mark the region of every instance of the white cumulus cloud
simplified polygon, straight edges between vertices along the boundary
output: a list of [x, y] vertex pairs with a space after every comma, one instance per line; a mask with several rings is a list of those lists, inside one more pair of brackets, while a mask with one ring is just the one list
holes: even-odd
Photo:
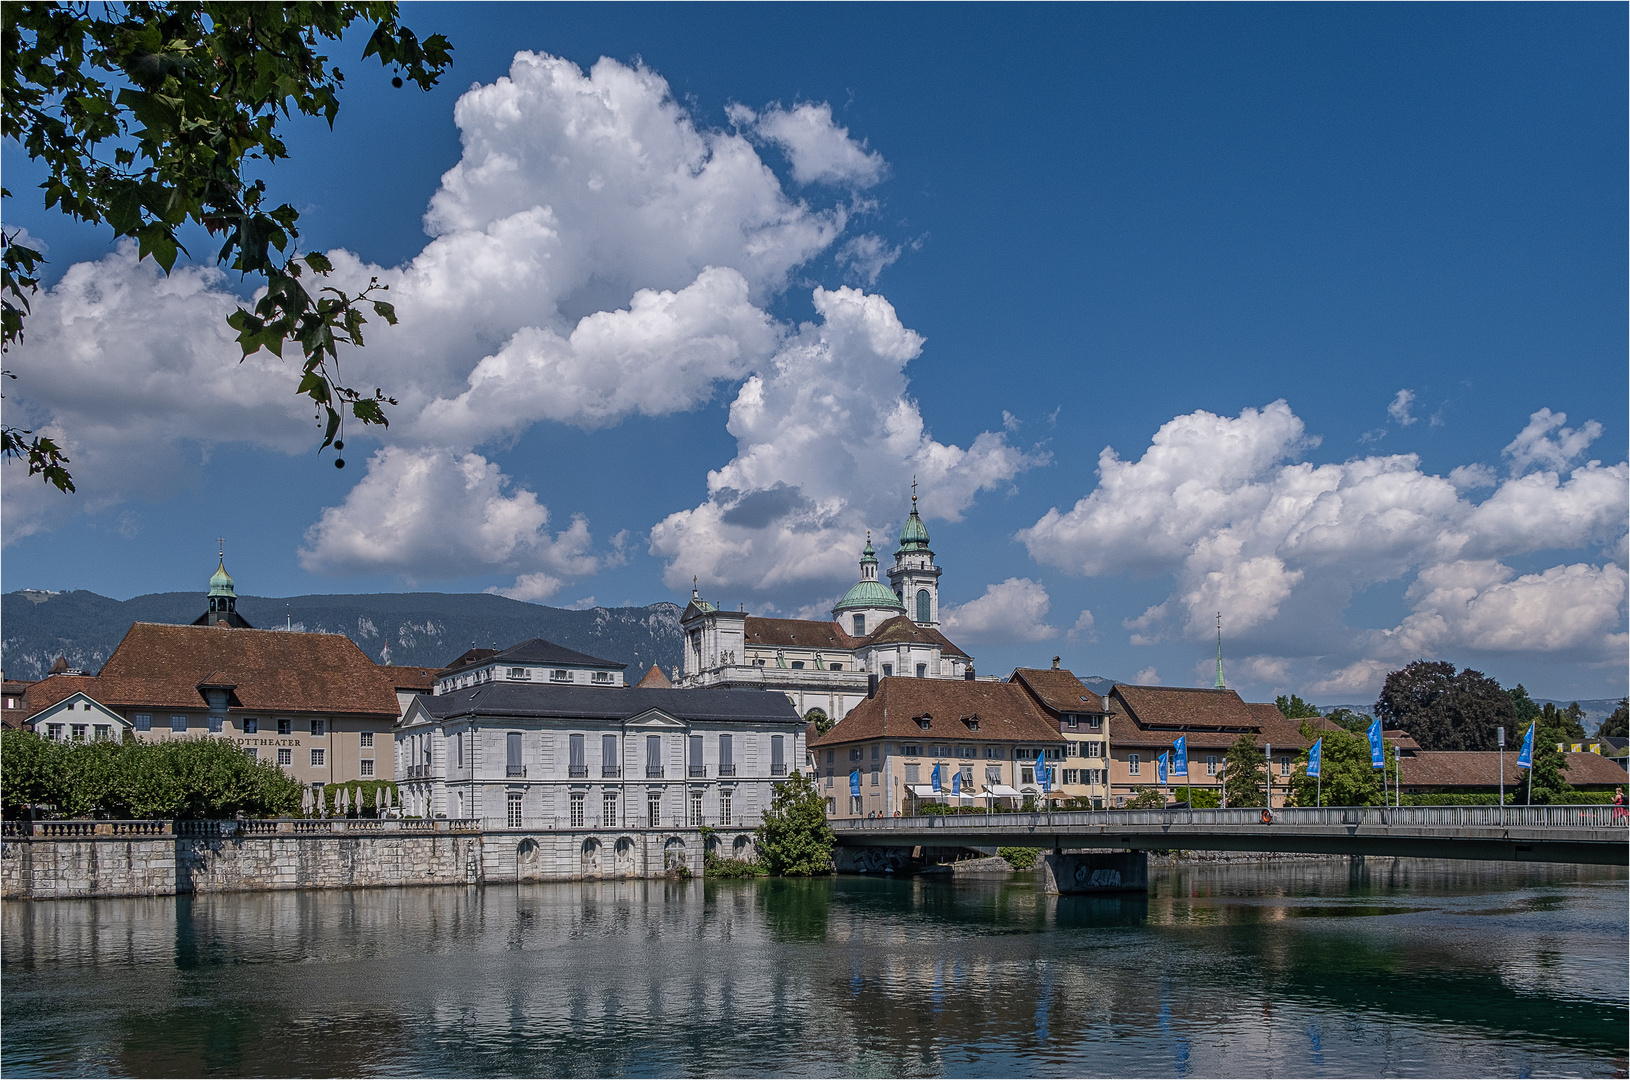
[[962, 605], [947, 606], [944, 610], [943, 624], [952, 636], [972, 642], [1035, 642], [1057, 637], [1058, 629], [1045, 621], [1051, 601], [1043, 584], [1027, 578], [1015, 578], [987, 586], [983, 595]]
[[773, 105], [758, 113], [737, 103], [727, 111], [732, 121], [774, 144], [786, 154], [794, 180], [801, 184], [820, 183], [849, 185], [856, 188], [870, 187], [882, 180], [887, 170], [883, 156], [851, 138], [848, 129], [835, 124], [829, 103], [799, 103], [789, 110]]
[[[301, 558], [326, 572], [397, 572], [416, 579], [505, 567], [521, 575], [511, 592], [538, 599], [595, 562], [549, 563], [569, 540], [543, 540], [547, 492], [508, 492], [494, 455], [535, 422], [602, 427], [632, 416], [691, 411], [756, 370], [773, 395], [783, 383], [771, 360], [796, 331], [766, 312], [794, 271], [841, 240], [850, 213], [842, 192], [791, 197], [754, 143], [772, 144], [786, 154], [797, 182], [863, 188], [883, 178], [887, 164], [813, 101], [755, 114], [749, 131], [699, 127], [660, 74], [604, 58], [586, 71], [556, 56], [520, 51], [503, 77], [465, 92], [454, 107], [462, 151], [429, 202], [424, 249], [402, 266], [382, 267], [344, 250], [333, 251], [333, 285], [354, 293], [376, 277], [398, 310], [399, 326], [370, 322], [367, 348], [341, 356], [347, 384], [383, 388], [399, 399], [389, 431], [347, 429], [353, 458], [372, 439], [384, 444], [354, 492], [312, 527]], [[57, 288], [36, 297], [27, 340], [7, 361], [22, 376], [7, 411], [43, 431], [65, 432], [82, 496], [71, 503], [42, 497], [6, 469], [7, 540], [52, 526], [73, 510], [104, 508], [133, 497], [162, 497], [187, 480], [187, 463], [218, 443], [247, 443], [284, 452], [309, 451], [316, 439], [309, 404], [294, 394], [293, 365], [260, 352], [242, 365], [224, 320], [237, 301], [219, 271], [183, 268], [167, 278], [123, 249], [99, 262], [71, 267]], [[916, 456], [951, 489], [1003, 453], [987, 443], [967, 451], [925, 441]], [[462, 491], [468, 467], [485, 477], [458, 504], [489, 516], [473, 538], [416, 490]], [[843, 267], [869, 284], [898, 252], [878, 237], [863, 237], [844, 249]], [[893, 403], [893, 440], [909, 440], [916, 408], [902, 399]]]
[[551, 514], [532, 491], [514, 487], [497, 466], [476, 453], [385, 447], [370, 457], [367, 474], [337, 507], [330, 507], [307, 531], [299, 559], [307, 570], [327, 574], [370, 573], [385, 568], [400, 570], [413, 579], [425, 568], [454, 567], [464, 575], [485, 570], [520, 573], [517, 590], [539, 592], [554, 576], [579, 577], [594, 573], [598, 566], [586, 520], [577, 516], [566, 529], [552, 536], [547, 528]]
[[[1315, 445], [1287, 404], [1281, 401], [1228, 418], [1198, 411], [1163, 424], [1140, 459], [1126, 462], [1108, 447], [1100, 455], [1099, 484], [1069, 510], [1053, 509], [1019, 535], [1037, 561], [1086, 576], [1129, 572], [1172, 575], [1174, 588], [1165, 600], [1125, 623], [1133, 644], [1152, 644], [1173, 631], [1192, 641], [1208, 637], [1221, 610], [1227, 631], [1247, 655], [1263, 657], [1260, 677], [1282, 684], [1294, 674], [1319, 693], [1371, 689], [1388, 668], [1423, 655], [1512, 653], [1565, 656], [1583, 662], [1623, 662], [1624, 559], [1630, 466], [1577, 461], [1601, 429], [1594, 421], [1570, 430], [1563, 415], [1541, 409], [1507, 450], [1514, 473], [1479, 503], [1468, 496], [1497, 480], [1484, 466], [1462, 467], [1446, 478], [1427, 473], [1415, 455], [1373, 455], [1325, 465], [1298, 460]], [[1396, 628], [1346, 626], [1342, 615], [1358, 590], [1401, 579], [1410, 613]], [[1548, 550], [1595, 550], [1599, 558], [1520, 574], [1502, 560]]]
[[1520, 473], [1536, 465], [1556, 470], [1564, 470], [1588, 448], [1602, 433], [1602, 424], [1592, 419], [1577, 429], [1566, 428], [1567, 414], [1543, 408], [1531, 415], [1530, 421], [1511, 443], [1504, 448], [1503, 454], [1510, 458], [1513, 473]]
[[1414, 391], [1407, 389], [1400, 389], [1388, 406], [1387, 411], [1390, 418], [1400, 426], [1406, 427], [1416, 423], [1418, 418], [1412, 415], [1411, 410], [1415, 397]]
[[920, 483], [922, 514], [931, 519], [956, 520], [979, 492], [1000, 486], [1040, 460], [1011, 445], [1001, 433], [983, 432], [966, 448], [937, 442], [929, 434], [916, 404], [906, 394], [905, 366], [922, 351], [923, 338], [904, 326], [886, 299], [847, 288], [814, 291], [814, 303], [821, 322], [803, 325], [760, 374], [748, 378], [732, 405], [727, 429], [738, 440], [736, 458], [707, 475], [708, 499], [697, 507], [668, 516], [651, 531], [650, 551], [668, 561], [664, 579], [674, 588], [688, 588], [693, 576], [706, 586], [730, 586], [773, 597], [792, 587], [853, 581], [865, 530], [902, 520], [913, 475]]

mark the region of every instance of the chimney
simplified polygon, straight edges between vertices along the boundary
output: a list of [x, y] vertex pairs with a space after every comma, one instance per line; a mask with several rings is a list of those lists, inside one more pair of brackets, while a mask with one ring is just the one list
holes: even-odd
[[1061, 656], [1053, 656], [1051, 666], [1053, 670], [1058, 670], [1060, 667]]
[[975, 681], [976, 678], [974, 665], [970, 664], [966, 669], [965, 674], [965, 681]]
[[868, 679], [868, 690], [867, 695], [868, 699], [875, 698], [877, 692], [879, 681], [876, 673], [870, 673]]

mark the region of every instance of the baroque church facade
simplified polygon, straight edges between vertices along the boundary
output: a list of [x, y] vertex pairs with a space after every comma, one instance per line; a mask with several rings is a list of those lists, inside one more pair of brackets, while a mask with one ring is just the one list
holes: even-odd
[[684, 663], [678, 687], [749, 687], [786, 692], [802, 716], [817, 707], [837, 722], [872, 693], [876, 679], [899, 676], [935, 679], [974, 679], [973, 659], [940, 632], [939, 568], [913, 494], [909, 516], [902, 527], [886, 585], [879, 577], [879, 562], [869, 536], [860, 560], [860, 577], [831, 611], [831, 620], [767, 618], [722, 609], [704, 600], [696, 589], [681, 618], [684, 646]]

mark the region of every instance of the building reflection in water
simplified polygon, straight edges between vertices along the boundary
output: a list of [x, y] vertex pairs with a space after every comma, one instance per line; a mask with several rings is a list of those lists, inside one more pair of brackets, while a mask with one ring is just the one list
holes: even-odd
[[912, 878], [589, 883], [5, 904], [2, 910], [8, 1075], [60, 1071], [171, 1075], [446, 1073], [465, 1075], [611, 1075], [692, 1072], [888, 1075], [1017, 1073], [1232, 1075], [1328, 1071], [1463, 1074], [1545, 1068], [1592, 1073], [1623, 1066], [1625, 1022], [1625, 872], [1609, 868], [1482, 868], [1341, 859], [1315, 863], [1154, 868], [1149, 896], [1047, 897], [1027, 878], [956, 884]]

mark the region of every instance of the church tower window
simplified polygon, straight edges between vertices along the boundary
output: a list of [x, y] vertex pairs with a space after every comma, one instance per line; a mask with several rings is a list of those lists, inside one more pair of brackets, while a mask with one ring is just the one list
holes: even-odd
[[920, 623], [927, 623], [931, 621], [931, 597], [929, 591], [921, 588], [916, 595], [916, 606], [917, 612], [916, 621]]

